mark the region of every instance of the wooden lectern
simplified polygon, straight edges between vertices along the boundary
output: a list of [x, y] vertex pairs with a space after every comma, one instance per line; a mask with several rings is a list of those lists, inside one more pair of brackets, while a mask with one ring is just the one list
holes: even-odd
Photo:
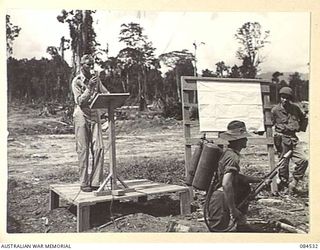
[[[94, 196], [99, 196], [106, 195], [110, 194], [110, 191], [104, 191], [105, 185], [110, 181], [111, 185], [111, 194], [116, 195], [123, 195], [125, 191], [128, 192], [133, 190], [128, 187], [117, 175], [116, 170], [116, 146], [115, 125], [114, 114], [115, 108], [122, 106], [127, 98], [129, 97], [130, 93], [101, 93], [96, 95], [92, 102], [90, 106], [91, 109], [108, 109], [109, 136], [110, 143], [109, 154], [109, 158], [110, 163], [109, 168], [109, 174], [100, 186], [98, 190], [94, 192]], [[119, 188], [117, 183], [118, 179], [123, 186], [124, 190]]]

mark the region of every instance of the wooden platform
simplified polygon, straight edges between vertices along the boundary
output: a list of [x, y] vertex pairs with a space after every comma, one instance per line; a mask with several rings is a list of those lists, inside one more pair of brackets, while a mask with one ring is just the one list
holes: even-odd
[[49, 209], [51, 210], [59, 207], [59, 198], [64, 199], [77, 206], [77, 231], [80, 232], [84, 231], [91, 227], [89, 219], [90, 215], [90, 206], [94, 205], [98, 203], [107, 202], [113, 200], [131, 200], [129, 199], [147, 200], [149, 195], [160, 195], [174, 192], [178, 192], [180, 197], [180, 212], [182, 215], [191, 213], [190, 194], [188, 187], [154, 182], [144, 179], [140, 179], [138, 180], [128, 180], [124, 181], [129, 187], [136, 190], [132, 192], [127, 192], [121, 196], [108, 195], [102, 196], [95, 196], [93, 192], [88, 193], [80, 191], [80, 186], [78, 183], [74, 184], [58, 184], [50, 185], [50, 190]]

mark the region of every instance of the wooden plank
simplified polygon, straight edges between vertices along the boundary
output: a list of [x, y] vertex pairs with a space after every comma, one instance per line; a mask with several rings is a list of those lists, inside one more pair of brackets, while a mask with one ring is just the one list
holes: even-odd
[[270, 105], [264, 105], [263, 108], [265, 110], [271, 110], [272, 108], [273, 107], [269, 104]]
[[261, 93], [266, 93], [264, 94], [270, 93], [270, 86], [269, 85], [261, 84]]
[[63, 188], [59, 187], [55, 187], [51, 186], [52, 190], [53, 191], [59, 195], [62, 198], [74, 204], [78, 204], [75, 202], [75, 198], [77, 198], [79, 192], [80, 195], [79, 189], [79, 185], [77, 191], [67, 191], [67, 190], [64, 186]]
[[72, 187], [68, 188], [65, 187], [61, 188], [63, 187], [58, 187], [53, 190], [61, 196], [61, 197], [65, 196], [69, 197], [77, 195], [88, 195], [91, 193], [82, 192], [80, 189], [80, 187], [75, 187], [77, 188]]
[[[92, 192], [88, 192], [88, 193], [76, 191], [72, 191], [65, 189], [60, 189], [59, 188], [55, 189], [60, 195], [60, 197], [66, 200], [75, 205], [81, 204], [84, 205], [84, 204], [91, 205], [102, 202], [109, 201], [113, 199], [118, 200], [119, 198], [120, 197], [115, 197], [111, 195], [99, 196], [94, 196], [96, 195]], [[131, 193], [127, 193], [122, 197], [126, 197], [129, 198], [142, 196], [142, 194], [137, 192], [129, 192]]]
[[[191, 145], [185, 145], [185, 177], [187, 176], [187, 172], [189, 168], [189, 165], [191, 161], [192, 155]], [[191, 137], [191, 129], [189, 124], [185, 124], [184, 122], [184, 137], [188, 139], [189, 138]], [[183, 121], [190, 121], [190, 111], [186, 109], [183, 108]], [[188, 93], [184, 92], [183, 91], [182, 100], [182, 104], [184, 108], [185, 99], [186, 100], [188, 100]]]
[[[183, 91], [197, 91], [197, 84], [193, 83], [189, 83], [187, 82], [184, 86]], [[261, 85], [261, 93], [270, 93], [270, 87], [266, 85]], [[243, 81], [243, 83], [260, 83], [256, 81], [254, 82], [249, 82]], [[213, 85], [216, 81], [217, 82], [216, 80], [212, 80]], [[236, 80], [234, 80], [235, 84], [237, 84]], [[232, 81], [228, 81], [226, 82], [230, 82]]]
[[125, 191], [122, 189], [116, 189], [118, 190], [113, 190], [111, 191], [112, 195], [119, 196], [124, 196], [125, 195]]
[[59, 195], [52, 190], [48, 191], [50, 192], [49, 195], [49, 210], [52, 210], [59, 207]]
[[139, 191], [136, 191], [132, 192], [126, 193], [122, 196], [107, 195], [105, 196], [94, 196], [93, 192], [92, 195], [89, 197], [81, 197], [75, 201], [77, 203], [83, 205], [93, 205], [97, 203], [106, 202], [113, 200], [117, 200], [128, 199], [137, 198], [145, 195], [145, 194]]
[[195, 84], [196, 82], [196, 78], [192, 79], [188, 79], [187, 81], [185, 76], [181, 76], [181, 89], [183, 90], [187, 83], [188, 84], [193, 84], [191, 83]]
[[274, 124], [270, 121], [267, 122], [266, 120], [265, 125], [265, 126], [269, 126], [272, 127], [273, 125]]
[[199, 81], [210, 81], [227, 82], [236, 82], [234, 81], [240, 82], [257, 83], [261, 83], [270, 84], [270, 81], [265, 79], [255, 79], [237, 78], [224, 78], [206, 77], [202, 77], [186, 76], [182, 76], [182, 79], [187, 82], [194, 81], [194, 80]]
[[165, 185], [166, 184], [154, 183], [150, 183], [152, 184], [143, 185], [145, 184], [134, 186], [135, 189], [138, 190], [144, 189], [157, 187]]
[[[78, 194], [80, 190], [80, 188], [79, 184], [53, 184], [55, 185], [50, 185], [50, 189], [54, 190], [56, 192], [62, 196], [64, 196], [70, 198], [69, 196], [72, 196]], [[123, 181], [130, 187], [128, 188], [132, 188], [138, 186], [138, 187], [142, 185], [160, 185], [145, 179], [141, 179], [139, 180], [129, 180]], [[80, 192], [81, 196], [85, 195], [86, 196], [90, 196], [91, 193], [88, 193]]]
[[190, 192], [188, 187], [168, 184], [162, 183], [152, 182], [145, 179], [140, 180], [128, 180], [123, 182], [129, 183], [133, 186], [140, 187], [140, 190], [128, 193], [124, 193], [124, 195], [120, 196], [111, 195], [101, 196], [95, 196], [93, 192], [86, 193], [84, 192], [79, 192], [79, 183], [65, 184], [58, 184], [50, 185], [50, 196], [52, 199], [50, 207], [52, 208], [56, 206], [57, 202], [56, 198], [59, 197], [58, 193], [62, 193], [60, 197], [68, 200], [77, 206], [77, 232], [82, 232], [88, 230], [90, 227], [90, 206], [100, 202], [108, 202], [112, 200], [115, 202], [123, 201], [127, 201], [133, 199], [138, 199], [139, 202], [144, 202], [148, 200], [148, 195], [162, 194], [164, 193], [179, 192], [180, 200], [180, 210], [181, 214], [186, 214], [190, 213], [191, 205], [191, 199]]
[[94, 196], [103, 196], [110, 195], [111, 194], [111, 190], [104, 190], [100, 191], [99, 192], [97, 191], [93, 191]]
[[144, 181], [146, 182], [142, 182], [130, 183], [129, 184], [127, 183], [128, 186], [134, 188], [138, 187], [142, 185], [150, 185], [155, 183], [151, 181]]
[[[84, 192], [79, 192], [79, 185], [69, 184], [69, 189], [64, 185], [53, 185], [56, 191], [60, 193], [60, 197], [63, 198], [76, 205], [87, 206], [102, 202], [107, 202], [113, 200], [123, 200], [131, 198], [137, 198], [152, 194], [157, 194], [169, 192], [177, 192], [189, 190], [188, 187], [168, 184], [162, 183], [153, 182], [147, 183], [144, 181], [136, 185], [142, 188], [133, 192], [126, 193], [122, 196], [115, 196], [111, 195], [101, 196], [95, 196], [93, 192], [86, 193]], [[146, 186], [144, 188], [143, 186], [145, 182]], [[135, 183], [132, 180], [131, 183]], [[68, 192], [65, 191], [68, 190]]]
[[194, 190], [192, 186], [188, 186], [189, 191], [190, 199], [193, 199], [195, 195], [195, 194]]
[[146, 182], [150, 182], [150, 180], [146, 179], [135, 179], [131, 180], [124, 180], [124, 181], [128, 186], [132, 185], [136, 183]]
[[115, 108], [116, 108], [123, 105], [125, 101], [130, 95], [130, 93], [101, 93], [97, 94], [90, 105], [90, 108], [93, 109], [106, 109], [110, 107], [111, 106]]
[[[70, 189], [74, 188], [75, 189], [79, 189], [80, 187], [80, 183], [65, 183], [61, 184], [52, 184], [51, 183], [50, 188], [54, 189], [59, 188], [59, 189], [62, 188]], [[124, 180], [125, 183], [130, 186], [131, 185], [133, 185], [137, 183], [147, 183], [151, 181], [147, 179], [133, 179], [131, 180]], [[120, 182], [117, 183], [120, 184]]]
[[139, 190], [139, 192], [141, 192], [145, 194], [154, 194], [167, 193], [172, 192], [185, 191], [187, 190], [189, 192], [188, 188], [183, 186], [171, 185], [165, 185], [167, 186], [152, 188], [143, 190]]
[[[269, 162], [270, 168], [271, 170], [275, 168], [275, 156], [274, 145], [272, 144], [268, 144], [267, 147], [268, 154], [269, 158]], [[266, 126], [266, 134], [267, 138], [272, 139], [272, 142], [274, 142], [273, 139], [273, 134], [272, 127], [270, 126]], [[274, 193], [278, 191], [277, 183], [276, 182], [276, 178], [273, 178], [271, 185], [271, 192]], [[265, 113], [265, 119], [266, 123], [270, 123], [271, 121], [271, 114], [270, 110], [266, 110]], [[270, 105], [270, 97], [269, 95], [265, 95], [263, 98], [263, 101], [265, 105]]]
[[[269, 138], [263, 137], [264, 138], [253, 137], [249, 137], [248, 140], [248, 144], [263, 145], [268, 145], [266, 144], [274, 145], [273, 138]], [[190, 138], [185, 140], [185, 145], [189, 145], [189, 146], [198, 144], [200, 139], [201, 138]], [[227, 141], [220, 138], [206, 138], [209, 140], [213, 140], [215, 144], [228, 145], [228, 143]]]
[[190, 107], [197, 108], [198, 108], [198, 103], [191, 103], [185, 102], [184, 104], [184, 108], [187, 109], [192, 108]]
[[[186, 83], [184, 89], [183, 88], [184, 93], [186, 91], [198, 91], [197, 84], [191, 83]], [[266, 94], [270, 93], [270, 87], [268, 86], [261, 86], [261, 92], [262, 94]], [[213, 84], [218, 81], [211, 80], [214, 82], [212, 82]], [[250, 82], [249, 82], [247, 83], [252, 83]], [[246, 83], [245, 81], [244, 83]], [[256, 81], [255, 83], [257, 83]], [[236, 82], [235, 84], [237, 84]]]
[[82, 232], [88, 229], [89, 229], [90, 225], [90, 206], [84, 206], [78, 205], [77, 208], [77, 232]]
[[265, 110], [264, 115], [265, 121], [265, 125], [272, 125], [270, 126], [274, 125], [272, 123], [272, 115], [270, 111], [271, 110]]
[[104, 188], [110, 180], [112, 176], [112, 175], [110, 172], [109, 174], [105, 179], [101, 185], [99, 187], [96, 193], [99, 194], [101, 192], [103, 192]]
[[180, 197], [180, 214], [182, 215], [186, 215], [191, 213], [191, 198], [190, 194], [189, 189], [184, 192], [181, 192], [179, 193]]
[[197, 86], [196, 82], [192, 83], [186, 82], [183, 87], [183, 92], [186, 91], [197, 91]]
[[194, 121], [190, 120], [187, 120], [183, 122], [185, 124], [183, 125], [195, 126], [199, 125], [199, 121], [197, 120], [192, 120]]

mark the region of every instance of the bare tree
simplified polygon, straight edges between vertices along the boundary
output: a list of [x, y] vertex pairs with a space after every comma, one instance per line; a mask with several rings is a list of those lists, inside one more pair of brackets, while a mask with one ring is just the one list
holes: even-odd
[[243, 61], [243, 67], [246, 67], [241, 70], [244, 74], [243, 77], [255, 78], [256, 75], [259, 70], [259, 65], [263, 62], [264, 58], [261, 54], [262, 47], [264, 49], [265, 44], [269, 43], [268, 38], [270, 34], [270, 31], [262, 31], [262, 28], [259, 22], [247, 22], [240, 27], [235, 35], [235, 37], [241, 45], [238, 49], [236, 53], [237, 58]]
[[176, 91], [178, 99], [178, 102], [181, 102], [181, 85], [180, 81], [181, 71], [184, 66], [188, 63], [192, 65], [192, 61], [194, 61], [194, 55], [190, 52], [188, 50], [184, 49], [185, 50], [178, 51], [174, 51], [163, 54], [159, 56], [159, 60], [163, 62], [167, 67], [171, 68], [174, 72], [175, 79], [176, 85]]
[[11, 23], [10, 19], [10, 15], [6, 15], [6, 35], [7, 53], [7, 57], [10, 57], [13, 51], [12, 47], [14, 39], [18, 37], [21, 30], [21, 28], [20, 27], [15, 25]]

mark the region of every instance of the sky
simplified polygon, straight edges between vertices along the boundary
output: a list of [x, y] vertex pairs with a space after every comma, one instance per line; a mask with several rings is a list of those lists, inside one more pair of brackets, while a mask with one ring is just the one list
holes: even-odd
[[[194, 42], [198, 44], [196, 53], [198, 73], [205, 69], [215, 70], [217, 62], [224, 61], [226, 65], [233, 66], [234, 64], [241, 65], [240, 61], [235, 57], [239, 44], [234, 36], [239, 28], [246, 22], [259, 22], [262, 27], [262, 31], [269, 30], [270, 34], [269, 38], [270, 43], [263, 48], [262, 55], [265, 59], [260, 68], [260, 73], [277, 71], [284, 72], [293, 72], [308, 73], [309, 69], [308, 65], [310, 57], [310, 14], [306, 12], [157, 12], [135, 11], [108, 11], [98, 10], [94, 15], [94, 28], [97, 34], [97, 40], [104, 46], [109, 45], [109, 56], [116, 56], [119, 50], [125, 46], [118, 41], [121, 23], [138, 22], [144, 29], [144, 33], [156, 49], [156, 55], [176, 50], [188, 49], [191, 53], [195, 53]], [[17, 9], [8, 11], [12, 23], [22, 28], [19, 36], [14, 42], [13, 55], [16, 59], [50, 57], [46, 52], [47, 46], [59, 46], [61, 36], [69, 37], [68, 25], [59, 23], [56, 18], [61, 10], [34, 10]], [[70, 63], [71, 52], [66, 52], [66, 60]]]

